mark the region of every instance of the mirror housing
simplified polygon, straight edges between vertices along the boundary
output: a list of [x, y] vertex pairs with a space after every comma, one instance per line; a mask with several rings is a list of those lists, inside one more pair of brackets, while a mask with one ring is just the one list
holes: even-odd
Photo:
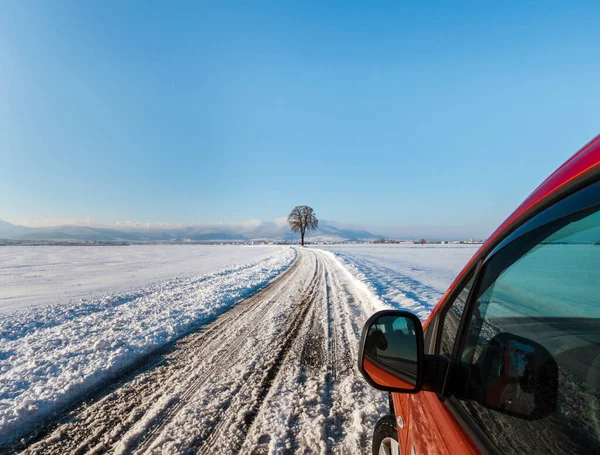
[[407, 311], [391, 310], [384, 310], [376, 313], [369, 318], [364, 326], [361, 337], [358, 358], [358, 369], [370, 385], [380, 390], [404, 393], [417, 393], [421, 390], [423, 382], [425, 363], [423, 330], [421, 323], [417, 316]]

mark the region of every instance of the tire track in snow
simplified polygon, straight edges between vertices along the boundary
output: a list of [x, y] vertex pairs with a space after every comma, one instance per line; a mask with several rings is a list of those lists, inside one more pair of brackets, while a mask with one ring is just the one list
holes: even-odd
[[[379, 301], [351, 276], [335, 258], [327, 253], [319, 252], [318, 257], [324, 268], [324, 278], [321, 282], [320, 298], [314, 309], [321, 314], [307, 319], [303, 336], [298, 337], [298, 343], [294, 348], [296, 356], [290, 355], [281, 375], [274, 385], [261, 414], [257, 417], [255, 427], [242, 448], [241, 453], [329, 453], [362, 454], [370, 450], [371, 431], [378, 416], [386, 407], [386, 395], [369, 387], [360, 375], [356, 366], [356, 354], [360, 327], [376, 307], [380, 305]], [[314, 358], [319, 358], [318, 352], [322, 350], [322, 356], [325, 360], [321, 369], [307, 361], [306, 353], [310, 350], [307, 346], [311, 346]], [[310, 334], [321, 332], [323, 339], [323, 344], [312, 342], [319, 336]]]
[[332, 452], [342, 454], [358, 454], [370, 451], [371, 433], [377, 419], [385, 410], [387, 394], [375, 390], [368, 386], [358, 371], [356, 359], [358, 354], [358, 342], [363, 324], [374, 310], [370, 295], [361, 295], [356, 288], [352, 288], [344, 275], [345, 270], [341, 270], [338, 261], [330, 257], [332, 264], [331, 268], [338, 271], [332, 274], [332, 301], [337, 330], [338, 357], [335, 368], [337, 374], [333, 392], [334, 402], [328, 423], [330, 430], [335, 436], [331, 446]]
[[[320, 269], [320, 279], [315, 290], [316, 299], [310, 319], [306, 321], [302, 335], [298, 340], [297, 350], [298, 354], [290, 356], [291, 363], [295, 363], [298, 371], [297, 378], [297, 394], [306, 401], [307, 405], [296, 409], [291, 415], [288, 436], [290, 451], [301, 451], [307, 447], [314, 446], [317, 440], [316, 448], [325, 448], [324, 425], [329, 404], [326, 402], [329, 395], [327, 381], [329, 357], [328, 315], [329, 311], [328, 272], [324, 262], [319, 257]], [[295, 367], [288, 364], [291, 370]]]
[[[304, 295], [301, 299], [296, 310], [290, 317], [291, 322], [284, 341], [279, 347], [275, 356], [264, 375], [257, 389], [256, 399], [249, 409], [245, 412], [243, 423], [237, 426], [236, 436], [239, 442], [235, 445], [241, 446], [244, 440], [261, 408], [282, 365], [306, 318], [314, 303], [315, 297], [316, 281], [318, 283], [320, 268], [317, 262], [313, 277]], [[235, 426], [235, 419], [224, 419], [220, 423], [213, 431], [200, 448], [197, 454], [208, 455], [214, 453], [215, 449], [214, 444], [218, 442], [219, 438], [228, 427]], [[228, 448], [234, 453], [236, 448], [229, 446]]]

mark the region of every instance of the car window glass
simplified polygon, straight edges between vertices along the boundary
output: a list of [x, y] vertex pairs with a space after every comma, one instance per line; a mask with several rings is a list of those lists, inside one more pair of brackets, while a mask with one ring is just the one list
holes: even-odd
[[441, 333], [439, 353], [450, 357], [451, 355], [454, 343], [465, 307], [469, 293], [473, 283], [473, 278], [471, 278], [463, 288], [445, 313]]
[[597, 206], [536, 228], [499, 251], [486, 265], [468, 329], [465, 344], [460, 353], [460, 365], [453, 387], [460, 404], [502, 453], [600, 452], [600, 282], [597, 275], [600, 270], [600, 213]]

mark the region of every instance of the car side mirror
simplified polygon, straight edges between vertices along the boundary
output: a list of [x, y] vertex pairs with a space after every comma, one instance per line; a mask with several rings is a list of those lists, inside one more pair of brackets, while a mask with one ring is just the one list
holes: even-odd
[[424, 353], [423, 331], [421, 323], [417, 316], [409, 312], [394, 310], [385, 310], [376, 313], [367, 320], [363, 329], [361, 337], [358, 360], [358, 368], [369, 384], [378, 389], [394, 392], [413, 393], [419, 392], [423, 383]]
[[480, 386], [471, 389], [469, 398], [475, 400], [485, 407], [517, 417], [529, 420], [535, 420], [554, 413], [557, 405], [558, 389], [558, 366], [551, 354], [541, 345], [529, 339], [506, 332], [495, 335], [482, 353], [480, 361], [471, 368], [478, 371]]

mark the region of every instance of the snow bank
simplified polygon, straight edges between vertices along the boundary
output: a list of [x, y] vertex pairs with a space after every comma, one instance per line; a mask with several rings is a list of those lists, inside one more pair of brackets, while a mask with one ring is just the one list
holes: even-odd
[[0, 315], [0, 442], [7, 439], [101, 383], [132, 364], [136, 359], [177, 338], [263, 287], [291, 264], [296, 254], [292, 248], [282, 248], [261, 259], [209, 273], [150, 285], [135, 290], [77, 302]]
[[130, 245], [126, 246], [13, 246], [0, 248], [0, 312], [11, 312], [26, 307], [38, 307], [61, 303], [76, 302], [83, 298], [88, 299], [101, 295], [127, 292], [146, 285], [179, 277], [209, 273], [222, 268], [260, 259], [280, 248], [276, 246], [210, 245]]

